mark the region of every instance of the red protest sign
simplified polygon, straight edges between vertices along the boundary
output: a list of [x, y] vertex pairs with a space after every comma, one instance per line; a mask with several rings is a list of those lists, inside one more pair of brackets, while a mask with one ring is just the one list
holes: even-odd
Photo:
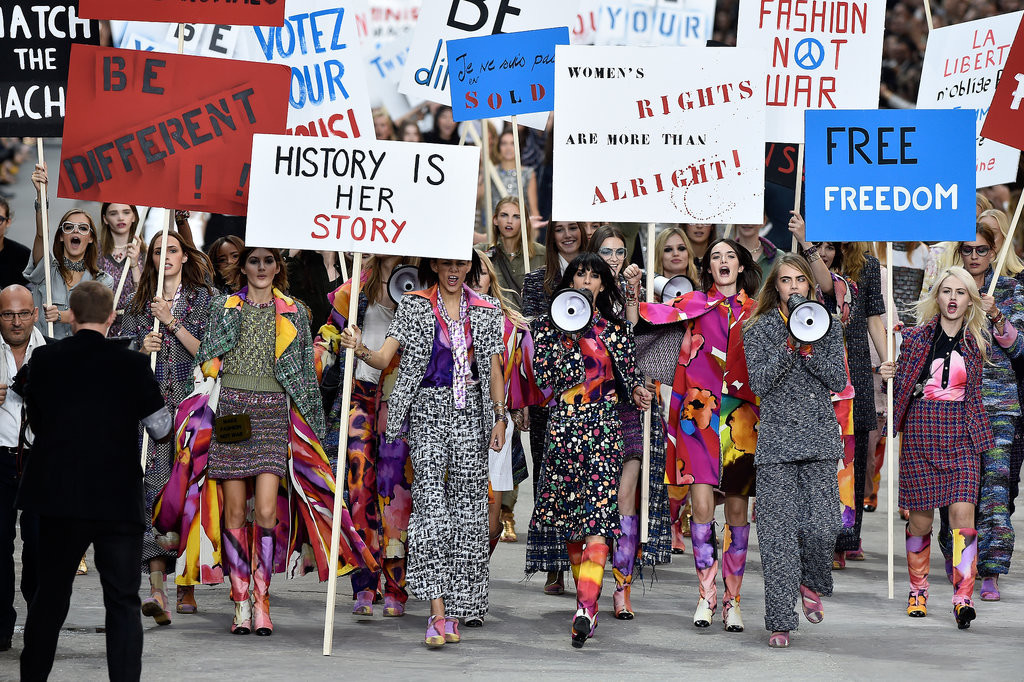
[[196, 2], [192, 0], [80, 0], [79, 12], [82, 17], [93, 19], [110, 19], [159, 22], [217, 24], [283, 26], [285, 0], [263, 0]]
[[59, 197], [98, 201], [111, 197], [129, 203], [240, 215], [246, 212], [252, 137], [254, 133], [281, 134], [285, 133], [291, 69], [282, 65], [76, 45], [72, 49], [58, 192]]
[[982, 137], [1020, 149], [1024, 149], [1024, 108], [1024, 46], [1024, 21], [1018, 27], [993, 95], [981, 132]]

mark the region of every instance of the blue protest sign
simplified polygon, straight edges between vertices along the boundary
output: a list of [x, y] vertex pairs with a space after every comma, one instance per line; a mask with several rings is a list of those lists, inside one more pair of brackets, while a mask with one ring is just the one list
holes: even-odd
[[455, 121], [462, 121], [548, 111], [552, 111], [554, 104], [554, 69], [555, 45], [569, 45], [569, 28], [564, 27], [491, 35], [447, 41], [452, 106]]
[[972, 110], [807, 110], [805, 121], [806, 206], [807, 236], [808, 241], [971, 241], [975, 235], [975, 177], [976, 111]]

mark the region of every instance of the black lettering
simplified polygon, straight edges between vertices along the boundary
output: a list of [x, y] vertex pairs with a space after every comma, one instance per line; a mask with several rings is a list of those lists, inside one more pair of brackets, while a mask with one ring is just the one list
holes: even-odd
[[209, 133], [203, 134], [196, 134], [200, 126], [192, 119], [201, 114], [201, 110], [197, 108], [187, 111], [182, 115], [182, 119], [192, 145], [194, 146], [213, 139], [213, 135]]
[[142, 89], [142, 93], [164, 95], [164, 88], [154, 85], [152, 82], [157, 76], [156, 68], [165, 68], [167, 63], [165, 59], [146, 58], [144, 68]]
[[429, 165], [438, 172], [436, 179], [428, 174], [427, 179], [427, 183], [435, 186], [443, 184], [445, 177], [443, 168], [436, 162], [444, 162], [444, 157], [439, 154], [431, 154], [427, 160]]
[[153, 163], [162, 159], [167, 156], [166, 152], [159, 150], [156, 143], [148, 137], [156, 132], [156, 126], [149, 126], [136, 132], [136, 137], [142, 150], [146, 163]]
[[247, 116], [250, 124], [255, 123], [256, 119], [248, 99], [254, 94], [253, 88], [248, 88], [244, 90], [236, 93], [232, 97], [233, 100], [241, 102]]
[[104, 91], [121, 91], [125, 89], [127, 82], [127, 78], [124, 72], [125, 65], [125, 61], [123, 57], [115, 56], [105, 56], [103, 60], [104, 76]]
[[222, 98], [218, 101], [220, 109], [215, 103], [206, 103], [206, 111], [209, 116], [211, 125], [216, 136], [222, 136], [222, 129], [220, 123], [222, 122], [234, 132], [236, 127], [230, 113], [229, 105], [226, 99]]

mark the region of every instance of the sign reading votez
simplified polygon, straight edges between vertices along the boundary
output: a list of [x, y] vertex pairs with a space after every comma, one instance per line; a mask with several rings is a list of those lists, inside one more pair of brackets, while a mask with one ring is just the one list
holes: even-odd
[[553, 109], [555, 46], [569, 44], [569, 31], [566, 27], [451, 40], [447, 44], [449, 63], [453, 65], [451, 85], [454, 121], [462, 121], [548, 111]]
[[0, 135], [61, 137], [66, 107], [66, 88], [71, 47], [72, 43], [99, 44], [98, 22], [79, 18], [77, 14], [77, 0], [59, 2], [43, 2], [39, 0], [13, 0], [0, 7], [0, 72], [3, 83], [0, 87]]
[[975, 133], [974, 110], [839, 110], [807, 112], [805, 145], [807, 238], [812, 241], [972, 241], [975, 233], [975, 190], [974, 185]]
[[1003, 78], [999, 79], [981, 132], [984, 137], [1019, 149], [1024, 149], [1024, 77], [1024, 21], [1017, 29], [1003, 69]]
[[763, 219], [765, 107], [760, 53], [744, 48], [606, 47], [560, 46], [556, 48], [555, 109], [556, 130], [552, 212], [555, 220], [656, 222], [757, 223]]
[[197, 2], [193, 0], [80, 0], [82, 16], [95, 19], [108, 19], [159, 22], [187, 22], [211, 24], [281, 26], [284, 19], [284, 0], [209, 0]]
[[976, 186], [983, 187], [1015, 181], [1020, 154], [1018, 150], [982, 137], [982, 129], [999, 79], [1024, 12], [1011, 13], [935, 29], [929, 33], [917, 101], [918, 109], [974, 109], [977, 113]]
[[773, 142], [803, 142], [804, 111], [810, 109], [877, 109], [885, 12], [885, 4], [874, 0], [818, 0], [811, 2], [784, 0], [740, 0], [737, 31], [737, 46], [761, 48], [766, 59], [759, 64], [766, 69], [767, 139]]
[[473, 246], [477, 174], [481, 155], [477, 147], [335, 138], [312, 141], [281, 135], [255, 135], [252, 151], [252, 176], [246, 237], [247, 243], [268, 247], [339, 251], [441, 258], [470, 259]]
[[76, 45], [73, 49], [69, 72], [68, 110], [63, 139], [58, 197], [96, 201], [115, 195], [128, 203], [244, 215], [249, 184], [251, 137], [256, 132], [283, 133], [285, 128], [289, 73], [287, 68], [279, 65]]

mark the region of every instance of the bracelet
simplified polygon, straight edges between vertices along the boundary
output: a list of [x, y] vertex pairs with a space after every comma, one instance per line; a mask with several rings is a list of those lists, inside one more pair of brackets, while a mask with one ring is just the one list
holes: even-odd
[[812, 246], [804, 250], [804, 257], [809, 260], [813, 255], [817, 254], [818, 250], [817, 246], [812, 245]]
[[494, 412], [495, 422], [503, 422], [508, 425], [508, 417], [506, 411], [502, 410], [497, 410], [497, 408]]
[[60, 323], [62, 321], [61, 318], [61, 312], [58, 308], [57, 313], [57, 318], [56, 322]]
[[176, 318], [172, 318], [171, 322], [165, 325], [168, 331], [172, 334], [176, 335], [181, 328], [180, 320]]
[[356, 357], [363, 361], [368, 363], [369, 359], [371, 356], [371, 351], [367, 348], [361, 344], [361, 347], [357, 348], [355, 352]]
[[805, 258], [809, 264], [820, 260], [821, 260], [821, 256], [816, 252], [811, 253], [808, 255], [805, 251]]

